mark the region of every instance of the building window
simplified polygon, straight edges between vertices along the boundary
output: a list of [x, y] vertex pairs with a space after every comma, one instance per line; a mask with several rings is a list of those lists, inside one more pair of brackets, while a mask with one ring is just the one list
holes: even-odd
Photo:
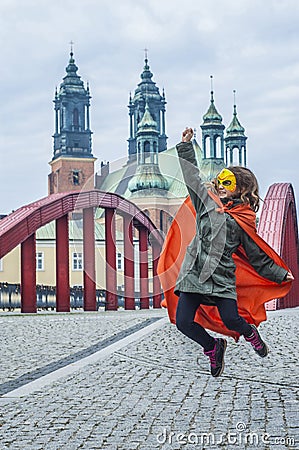
[[117, 253], [117, 269], [119, 270], [123, 270], [123, 260], [122, 255], [121, 253]]
[[211, 152], [211, 143], [210, 136], [205, 136], [204, 141], [204, 158], [210, 158], [212, 157]]
[[83, 260], [82, 253], [74, 252], [72, 255], [72, 267], [73, 271], [82, 270], [83, 266]]
[[36, 255], [36, 270], [39, 271], [44, 271], [44, 252], [37, 252]]
[[73, 185], [78, 186], [80, 183], [79, 175], [79, 171], [77, 170], [73, 170], [72, 175], [73, 181]]
[[146, 155], [147, 157], [150, 152], [150, 143], [149, 141], [145, 141], [144, 146], [144, 152]]
[[0, 271], [3, 271], [3, 259], [0, 259]]
[[74, 130], [78, 130], [79, 128], [79, 113], [77, 108], [76, 107], [73, 111], [73, 124]]

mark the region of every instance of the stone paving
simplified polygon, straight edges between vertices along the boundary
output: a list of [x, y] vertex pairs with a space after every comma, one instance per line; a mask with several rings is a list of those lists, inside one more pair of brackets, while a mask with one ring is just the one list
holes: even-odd
[[[133, 342], [97, 364], [92, 364], [70, 376], [62, 378], [41, 390], [19, 399], [0, 398], [0, 449], [25, 450], [90, 450], [109, 449], [113, 450], [190, 449], [295, 449], [299, 448], [298, 421], [298, 335], [297, 328], [299, 308], [268, 313], [268, 320], [259, 327], [270, 348], [269, 358], [260, 359], [243, 339], [237, 344], [230, 338], [227, 352], [225, 372], [219, 379], [213, 379], [209, 374], [208, 362], [196, 344], [186, 338], [168, 323], [143, 339]], [[1, 350], [1, 382], [12, 379], [108, 337], [152, 317], [165, 317], [166, 311], [144, 311], [108, 313], [39, 314], [35, 316], [4, 314], [0, 315], [2, 343]]]
[[139, 314], [122, 311], [119, 311], [119, 316], [115, 318], [115, 313], [106, 312], [92, 313], [39, 313], [35, 315], [13, 315], [12, 313], [0, 314], [1, 342], [1, 362], [0, 383], [14, 379], [21, 375], [75, 353], [88, 347], [102, 340], [110, 337], [135, 325], [142, 323], [148, 317], [141, 310]]

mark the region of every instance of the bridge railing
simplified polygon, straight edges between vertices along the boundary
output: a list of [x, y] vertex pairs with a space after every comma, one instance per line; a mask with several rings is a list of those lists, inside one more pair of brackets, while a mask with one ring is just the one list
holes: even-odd
[[[1, 282], [0, 285], [0, 310], [5, 311], [13, 311], [21, 309], [21, 284], [5, 283]], [[37, 310], [56, 310], [56, 286], [36, 285], [36, 302]], [[76, 286], [70, 288], [70, 309], [76, 310], [80, 309], [84, 309], [84, 291], [83, 287]], [[102, 289], [96, 289], [96, 310], [106, 307], [106, 290]], [[117, 306], [119, 307], [125, 308], [125, 295], [124, 290], [119, 290], [117, 294], [118, 300]], [[135, 291], [135, 306], [140, 309], [140, 293]], [[149, 292], [150, 298], [149, 306], [153, 308], [153, 294]]]

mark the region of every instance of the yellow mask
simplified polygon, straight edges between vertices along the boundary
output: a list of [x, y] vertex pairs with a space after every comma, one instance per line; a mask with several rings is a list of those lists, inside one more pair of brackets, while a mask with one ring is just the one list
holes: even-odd
[[224, 168], [217, 176], [217, 179], [218, 183], [222, 185], [225, 189], [230, 191], [233, 192], [236, 190], [236, 178], [234, 174], [228, 169]]

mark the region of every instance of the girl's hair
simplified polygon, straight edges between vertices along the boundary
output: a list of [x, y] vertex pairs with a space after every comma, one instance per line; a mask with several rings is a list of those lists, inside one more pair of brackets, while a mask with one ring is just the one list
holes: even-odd
[[259, 193], [259, 188], [257, 180], [255, 176], [251, 170], [247, 168], [239, 166], [232, 166], [227, 168], [232, 172], [233, 172], [236, 178], [237, 190], [238, 197], [240, 197], [243, 202], [248, 204], [254, 212], [258, 212], [260, 200]]

